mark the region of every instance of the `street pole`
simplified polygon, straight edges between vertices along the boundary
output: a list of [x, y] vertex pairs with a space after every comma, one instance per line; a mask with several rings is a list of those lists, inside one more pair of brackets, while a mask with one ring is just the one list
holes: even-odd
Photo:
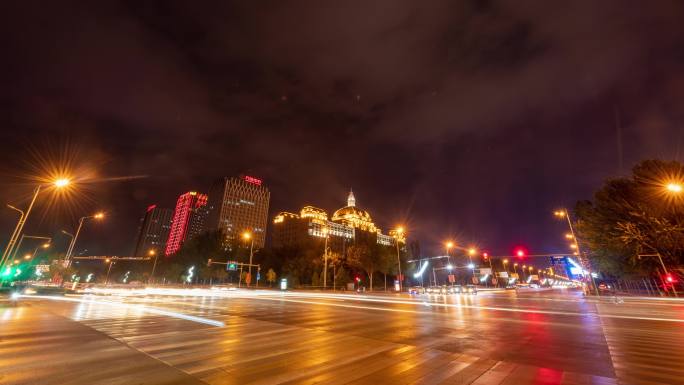
[[399, 282], [400, 292], [404, 291], [403, 290], [402, 283], [402, 278], [400, 256], [399, 240], [398, 235], [395, 239], [396, 246], [397, 252], [397, 258], [399, 277]]
[[114, 261], [110, 261], [110, 263], [107, 273], [105, 282], [105, 286], [108, 285], [108, 280], [112, 266], [115, 262]]
[[24, 215], [21, 216], [19, 220], [15, 229], [14, 235], [9, 241], [2, 258], [3, 265], [7, 260], [11, 254], [13, 250], [16, 243], [17, 239], [21, 233], [31, 211], [33, 207], [39, 193], [41, 189], [41, 185], [38, 185], [35, 190], [31, 201]]
[[[587, 267], [590, 267], [588, 262], [585, 257], [582, 256], [582, 254], [579, 241], [575, 234], [569, 214], [568, 210], [564, 208], [565, 216], [567, 220], [571, 234], [575, 243], [577, 247], [577, 252], [581, 259], [582, 257], [586, 263]], [[592, 273], [591, 268], [589, 272], [591, 278], [592, 284], [594, 287], [595, 292], [597, 296], [600, 296], [597, 285], [596, 285], [594, 276]]]
[[[253, 254], [254, 236], [250, 237], [251, 241], [250, 248], [250, 253], [249, 264], [248, 275], [250, 278], [250, 283], [252, 280], [252, 275], [251, 275], [253, 259]], [[246, 285], [249, 286], [249, 284]]]
[[[662, 259], [662, 257], [660, 253], [658, 252], [656, 252], [656, 256], [657, 255], [663, 269], [665, 275], [667, 276], [669, 273]], [[671, 286], [673, 293], [675, 297], [678, 297], [678, 294], [674, 285], [674, 283], [672, 283]]]
[[324, 247], [324, 267], [323, 271], [324, 275], [323, 280], [324, 292], [327, 288], [327, 266], [328, 246], [328, 235], [326, 230], [326, 233]]
[[65, 257], [66, 262], [65, 263], [67, 268], [69, 266], [71, 262], [70, 260], [73, 250], [81, 229], [84, 221], [87, 217], [81, 217], [79, 220], [79, 224], [67, 250], [67, 253]]
[[153, 282], [153, 278], [155, 271], [157, 262], [158, 254], [155, 250], [154, 256], [155, 255], [153, 266], [150, 276], [149, 281], [152, 282]]
[[[24, 211], [17, 208], [11, 205], [7, 204], [7, 207], [20, 213], [20, 217], [18, 221], [10, 238], [10, 241], [15, 238], [16, 234], [18, 233], [21, 222], [24, 216]], [[10, 244], [9, 242], [2, 255], [2, 257], [0, 257], [0, 268], [2, 267], [5, 261], [6, 257], [7, 254], [10, 247]]]

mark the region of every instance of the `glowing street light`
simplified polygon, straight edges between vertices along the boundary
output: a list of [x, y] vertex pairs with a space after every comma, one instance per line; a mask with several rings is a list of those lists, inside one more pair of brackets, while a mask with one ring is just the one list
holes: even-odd
[[250, 280], [250, 284], [251, 282], [252, 278], [252, 268], [253, 254], [254, 238], [252, 232], [248, 231], [244, 231], [242, 234], [243, 239], [247, 240], [245, 241], [250, 241], [250, 255], [249, 259], [248, 276]]
[[671, 182], [666, 185], [666, 189], [670, 192], [675, 193], [681, 193], [683, 190], [684, 192], [684, 187], [681, 183]]
[[566, 233], [565, 236], [566, 239], [574, 239], [574, 236], [572, 234], [568, 233]]
[[[98, 212], [92, 215], [79, 218], [79, 224], [76, 232], [71, 241], [66, 254], [65, 258], [67, 268], [71, 262], [71, 258], [75, 244], [77, 240], [82, 227], [85, 220], [89, 219], [93, 219], [102, 220], [105, 216], [104, 212]], [[63, 231], [62, 232], [68, 235], [72, 235]]]
[[55, 187], [60, 188], [68, 186], [71, 183], [69, 179], [67, 178], [57, 178], [53, 183]]
[[475, 268], [475, 265], [473, 263], [469, 263], [467, 266], [470, 270], [471, 268], [471, 270]]
[[[0, 260], [0, 267], [2, 267], [12, 254], [13, 250], [27, 220], [37, 198], [43, 186], [39, 184], [35, 189], [33, 196], [26, 211], [21, 210], [8, 204], [8, 207], [16, 211], [20, 212], [21, 215], [5, 249]], [[57, 189], [62, 189], [68, 186], [70, 182], [68, 178], [61, 177], [54, 180], [50, 184]]]
[[398, 272], [399, 278], [399, 286], [400, 292], [403, 291], [402, 282], [401, 262], [400, 261], [400, 252], [399, 241], [402, 237], [405, 231], [404, 227], [402, 226], [398, 226], [395, 230], [395, 241], [397, 253]]
[[31, 254], [25, 254], [24, 257], [25, 260], [28, 260], [32, 258]]

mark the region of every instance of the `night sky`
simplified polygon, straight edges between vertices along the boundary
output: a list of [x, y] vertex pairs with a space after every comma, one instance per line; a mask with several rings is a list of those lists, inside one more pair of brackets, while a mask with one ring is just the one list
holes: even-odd
[[[383, 231], [402, 222], [427, 254], [436, 253], [448, 237], [464, 245], [475, 244], [497, 255], [509, 253], [517, 245], [525, 245], [531, 253], [567, 251], [562, 225], [553, 219], [552, 210], [589, 197], [605, 178], [626, 174], [635, 162], [648, 157], [681, 160], [684, 122], [684, 3], [677, 1], [322, 1], [170, 1], [84, 2], [7, 1], [0, 3], [0, 125], [0, 203], [25, 204], [32, 188], [27, 175], [40, 174], [47, 164], [70, 164], [80, 180], [78, 194], [60, 201], [45, 193], [26, 233], [50, 235], [74, 226], [77, 218], [101, 208], [109, 212], [106, 222], [88, 224], [76, 249], [92, 255], [126, 255], [132, 250], [138, 220], [149, 203], [172, 208], [178, 195], [189, 190], [207, 191], [213, 179], [245, 173], [262, 178], [272, 192], [270, 221], [279, 210], [297, 211], [307, 203], [332, 211], [344, 205], [352, 187], [359, 206], [369, 211]], [[0, 209], [0, 234], [3, 246], [17, 218], [14, 211]], [[67, 241], [62, 235], [55, 243], [60, 249]]]

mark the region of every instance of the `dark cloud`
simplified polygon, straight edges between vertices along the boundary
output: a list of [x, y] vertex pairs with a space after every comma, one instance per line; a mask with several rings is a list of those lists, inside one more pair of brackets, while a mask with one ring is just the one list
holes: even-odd
[[[15, 183], [12, 165], [27, 163], [23, 148], [39, 149], [67, 141], [85, 149], [82, 162], [91, 163], [102, 177], [149, 174], [149, 178], [109, 182], [93, 187], [91, 207], [105, 206], [117, 214], [86, 242], [100, 252], [127, 253], [140, 211], [151, 202], [171, 206], [180, 192], [190, 189], [206, 190], [212, 178], [249, 171], [264, 178], [273, 191], [272, 211], [293, 210], [308, 202], [332, 209], [342, 204], [346, 191], [353, 186], [360, 202], [384, 228], [406, 220], [415, 236], [433, 250], [446, 237], [453, 235], [503, 253], [519, 242], [544, 251], [564, 248], [547, 213], [555, 206], [586, 198], [603, 178], [622, 172], [642, 157], [680, 158], [684, 87], [684, 31], [680, 26], [684, 8], [679, 2], [584, 1], [560, 3], [537, 1], [412, 2], [408, 1], [346, 2], [297, 1], [293, 2], [129, 2], [3, 3], [0, 27], [5, 54], [0, 67], [1, 92], [2, 156], [7, 183], [1, 199], [14, 202], [26, 187]], [[68, 221], [64, 218], [37, 231], [51, 231]], [[100, 246], [94, 241], [105, 233], [107, 237]], [[616, 116], [621, 124], [619, 146]]]

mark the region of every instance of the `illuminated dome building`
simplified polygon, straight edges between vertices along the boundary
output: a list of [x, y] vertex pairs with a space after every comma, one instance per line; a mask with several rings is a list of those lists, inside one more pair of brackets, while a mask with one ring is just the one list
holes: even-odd
[[339, 209], [332, 215], [332, 222], [340, 223], [353, 228], [369, 232], [379, 232], [372, 220], [370, 215], [367, 211], [359, 209], [355, 205], [355, 198], [352, 190], [350, 192], [347, 201], [347, 206]]
[[[313, 238], [323, 239], [327, 237], [334, 247], [342, 245], [346, 241], [354, 241], [360, 238], [374, 238], [378, 244], [390, 246], [395, 244], [395, 236], [382, 234], [380, 229], [374, 224], [369, 212], [356, 207], [356, 200], [351, 190], [347, 199], [347, 205], [334, 212], [333, 216], [329, 219], [325, 210], [311, 206], [304, 206], [298, 214], [287, 212], [282, 212], [275, 216], [273, 223], [273, 247], [280, 247], [298, 245], [304, 240]], [[403, 236], [398, 241], [404, 242]]]

